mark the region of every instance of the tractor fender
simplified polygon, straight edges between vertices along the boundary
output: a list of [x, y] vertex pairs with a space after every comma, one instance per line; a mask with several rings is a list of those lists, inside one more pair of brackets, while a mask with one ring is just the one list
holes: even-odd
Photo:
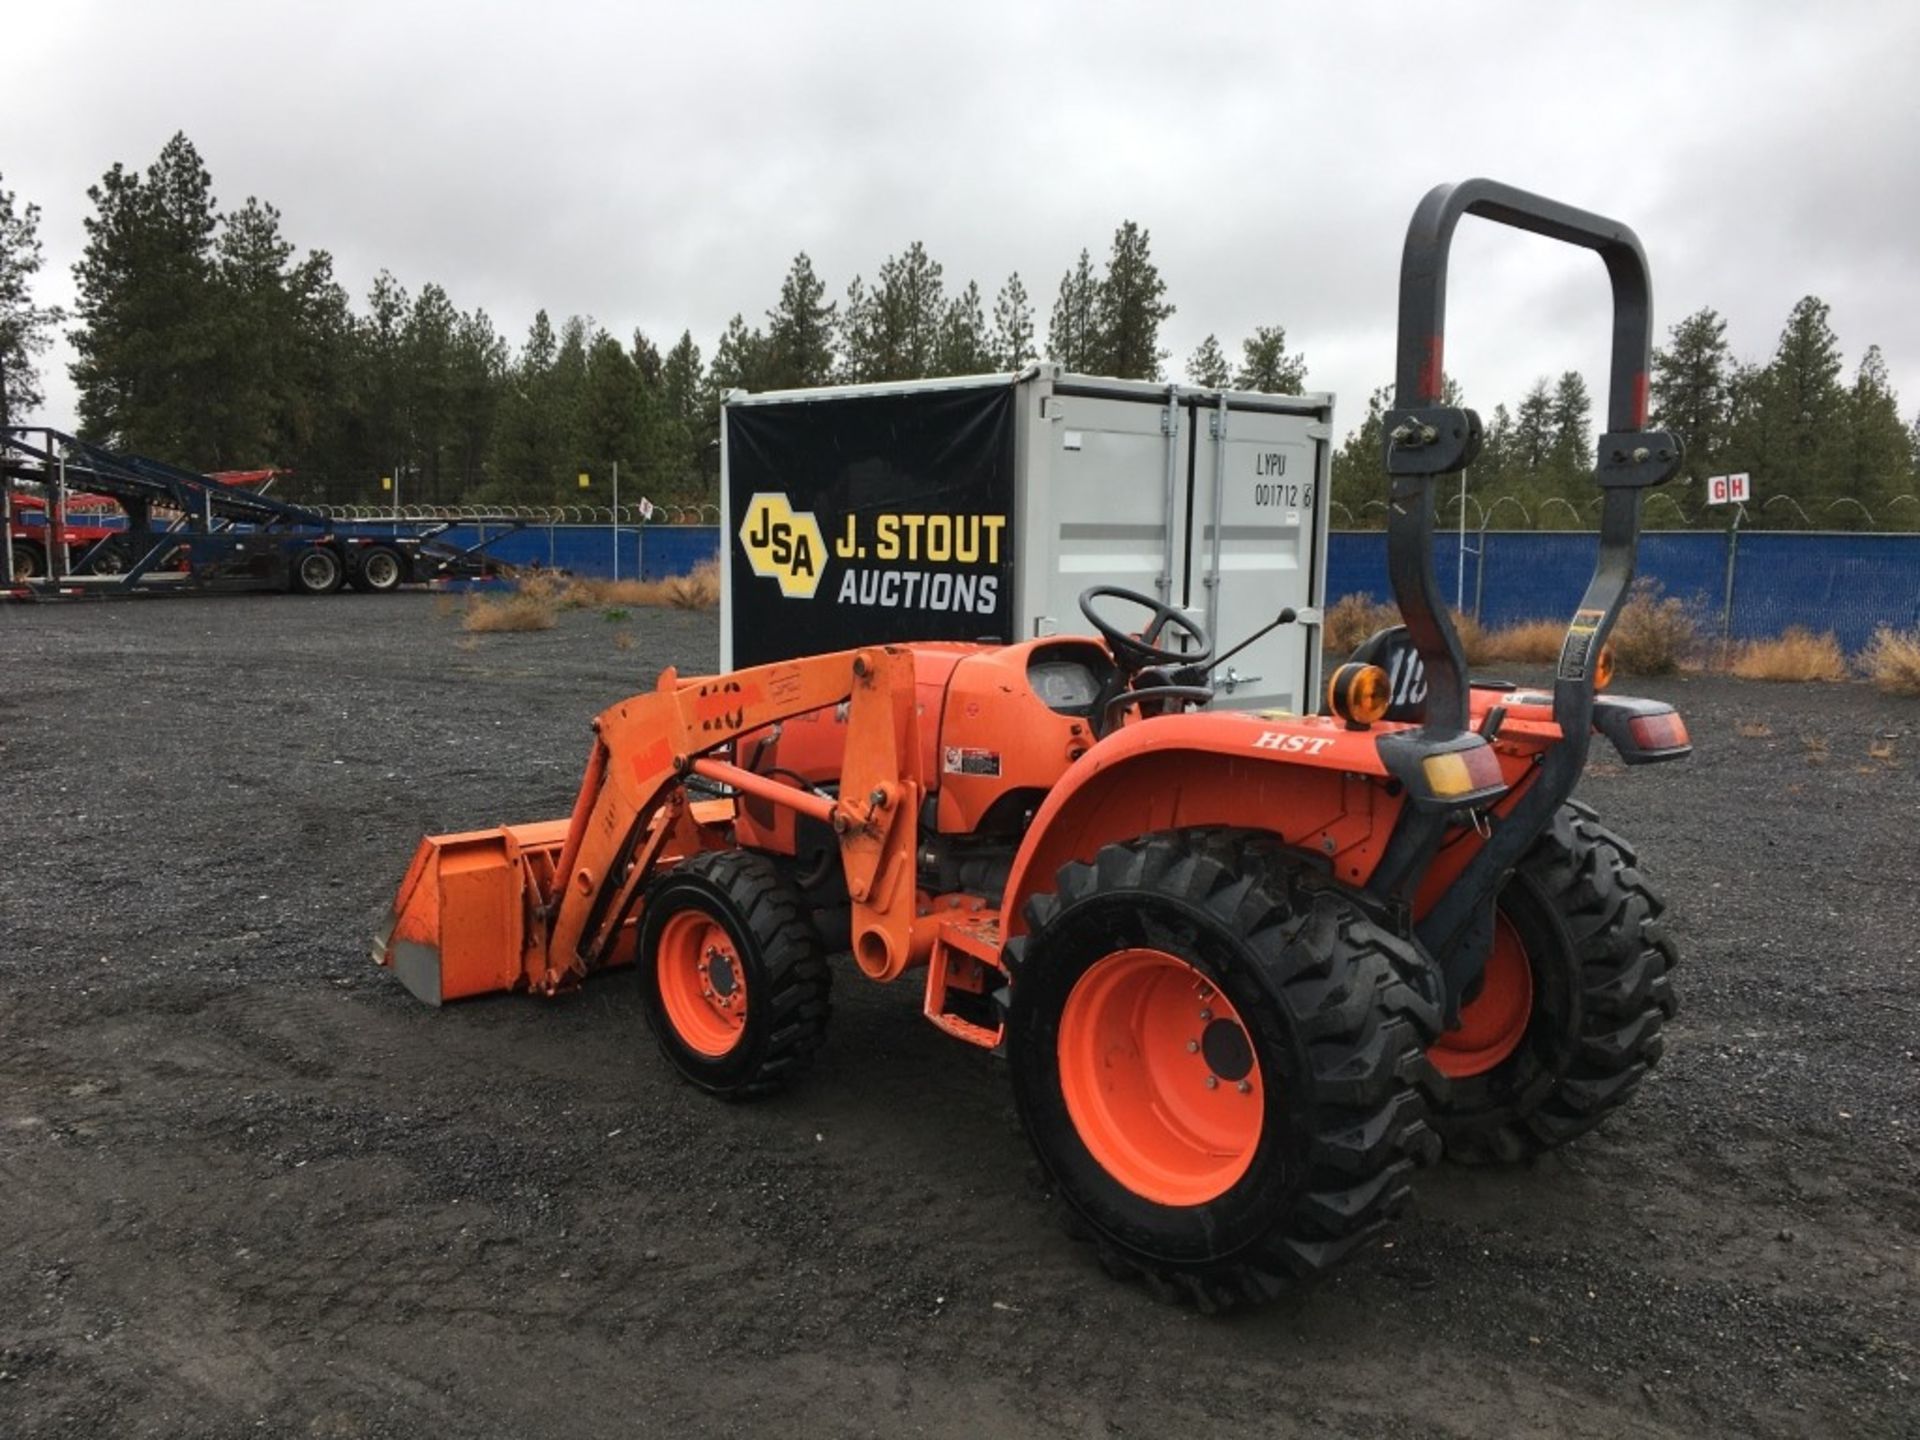
[[1325, 717], [1277, 717], [1220, 712], [1166, 716], [1137, 721], [1104, 738], [1071, 766], [1038, 810], [1015, 857], [1005, 893], [1002, 932], [1009, 938], [1026, 933], [1025, 903], [1035, 894], [1051, 892], [1059, 869], [1071, 861], [1091, 862], [1103, 846], [1153, 832], [1207, 826], [1225, 826], [1262, 831], [1316, 859], [1345, 884], [1361, 886], [1376, 865], [1404, 802], [1379, 755], [1375, 732], [1353, 731]]

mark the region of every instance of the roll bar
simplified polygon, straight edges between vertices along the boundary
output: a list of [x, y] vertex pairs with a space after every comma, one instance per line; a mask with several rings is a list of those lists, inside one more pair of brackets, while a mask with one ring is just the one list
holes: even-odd
[[[1683, 452], [1674, 436], [1646, 430], [1652, 333], [1651, 288], [1646, 258], [1636, 235], [1624, 224], [1489, 180], [1476, 179], [1430, 191], [1415, 212], [1404, 244], [1400, 288], [1395, 407], [1385, 418], [1385, 459], [1390, 478], [1388, 575], [1411, 640], [1422, 657], [1428, 684], [1425, 725], [1403, 739], [1417, 749], [1448, 744], [1466, 729], [1470, 712], [1465, 666], [1457, 635], [1436, 585], [1432, 555], [1435, 481], [1466, 468], [1480, 448], [1483, 427], [1474, 411], [1443, 405], [1446, 275], [1453, 234], [1461, 217], [1469, 214], [1598, 252], [1613, 285], [1613, 319], [1607, 432], [1601, 436], [1595, 478], [1603, 492], [1597, 565], [1566, 635], [1556, 672], [1553, 712], [1562, 738], [1541, 756], [1539, 775], [1416, 928], [1421, 941], [1440, 961], [1454, 1002], [1483, 962], [1492, 942], [1494, 899], [1508, 874], [1569, 796], [1584, 766], [1591, 737], [1595, 665], [1633, 580], [1642, 496], [1678, 472]], [[1423, 875], [1444, 834], [1444, 815], [1403, 815], [1375, 881], [1403, 893]]]
[[[1429, 191], [1410, 222], [1401, 260], [1395, 406], [1386, 416], [1385, 460], [1392, 484], [1388, 524], [1389, 576], [1411, 639], [1422, 656], [1428, 682], [1427, 727], [1435, 732], [1464, 730], [1468, 714], [1464, 658], [1435, 580], [1432, 557], [1434, 481], [1464, 469], [1479, 451], [1483, 430], [1476, 412], [1443, 405], [1447, 273], [1453, 234], [1461, 218], [1469, 214], [1598, 252], [1611, 279], [1614, 305], [1607, 431], [1601, 438], [1596, 478], [1610, 496], [1602, 517], [1602, 556], [1594, 581], [1617, 580], [1620, 596], [1605, 606], [1607, 630], [1633, 572], [1632, 551], [1637, 541], [1639, 490], [1667, 481], [1680, 468], [1680, 445], [1668, 434], [1645, 434], [1652, 335], [1651, 286], [1645, 255], [1635, 232], [1618, 222], [1490, 180], [1475, 179]], [[1603, 634], [1582, 641], [1582, 654], [1597, 652]], [[1612, 497], [1624, 490], [1633, 503], [1617, 508]], [[1593, 636], [1582, 619], [1579, 634]], [[1618, 546], [1625, 540], [1624, 571]]]

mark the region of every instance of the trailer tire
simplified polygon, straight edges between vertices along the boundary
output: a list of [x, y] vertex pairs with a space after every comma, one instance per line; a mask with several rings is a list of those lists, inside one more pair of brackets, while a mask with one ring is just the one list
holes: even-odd
[[1062, 868], [1056, 894], [1035, 897], [1026, 910], [1032, 934], [1009, 947], [1013, 978], [1006, 1046], [1017, 1108], [1073, 1235], [1091, 1242], [1109, 1273], [1143, 1279], [1156, 1296], [1213, 1311], [1266, 1301], [1332, 1268], [1375, 1239], [1408, 1197], [1414, 1169], [1438, 1157], [1439, 1144], [1426, 1122], [1424, 1050], [1441, 1021], [1439, 977], [1407, 940], [1373, 920], [1357, 897], [1259, 834], [1223, 829], [1164, 833], [1103, 847], [1093, 862]]
[[109, 540], [95, 552], [86, 567], [88, 573], [105, 576], [123, 575], [130, 567], [130, 561], [124, 541], [114, 538]]
[[374, 594], [386, 594], [396, 592], [403, 582], [406, 571], [405, 561], [398, 551], [386, 545], [373, 545], [361, 552], [351, 582], [356, 591]]
[[28, 541], [17, 540], [10, 543], [14, 580], [25, 580], [42, 578], [49, 572], [44, 551], [38, 545]]
[[830, 970], [798, 893], [767, 857], [740, 851], [715, 851], [694, 856], [651, 883], [642, 910], [638, 952], [644, 1008], [663, 1055], [688, 1081], [727, 1100], [750, 1098], [782, 1089], [806, 1069], [825, 1036], [830, 1013]]
[[301, 550], [294, 558], [291, 568], [291, 584], [295, 592], [313, 595], [331, 594], [340, 589], [345, 580], [345, 568], [339, 552], [329, 545], [315, 544]]
[[[1679, 957], [1662, 924], [1663, 903], [1641, 875], [1627, 843], [1599, 824], [1592, 809], [1576, 802], [1564, 805], [1503, 890], [1499, 902], [1500, 935], [1481, 990], [1462, 1013], [1462, 1025], [1442, 1036], [1428, 1054], [1443, 1079], [1433, 1118], [1450, 1159], [1466, 1163], [1522, 1162], [1584, 1134], [1629, 1101], [1664, 1050], [1663, 1027], [1679, 1008], [1670, 975]], [[1484, 1047], [1501, 1029], [1475, 1016], [1474, 1006], [1500, 1008], [1503, 988], [1515, 1033], [1503, 1052]], [[1478, 1052], [1458, 1037], [1477, 1033], [1484, 1045]], [[1496, 973], [1505, 943], [1504, 975]]]

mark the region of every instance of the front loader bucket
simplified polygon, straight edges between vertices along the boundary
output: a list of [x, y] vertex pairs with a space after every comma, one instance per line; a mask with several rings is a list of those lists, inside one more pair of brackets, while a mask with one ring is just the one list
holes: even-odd
[[415, 996], [432, 1005], [475, 995], [528, 988], [545, 969], [543, 956], [528, 953], [531, 912], [541, 905], [568, 828], [564, 820], [424, 838], [394, 901], [392, 922], [375, 940], [373, 959], [390, 968]]

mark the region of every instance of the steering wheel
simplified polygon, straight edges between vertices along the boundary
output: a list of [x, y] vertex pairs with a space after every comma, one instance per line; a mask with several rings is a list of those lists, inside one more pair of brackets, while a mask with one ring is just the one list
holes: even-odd
[[[1154, 666], [1203, 665], [1212, 655], [1212, 642], [1200, 625], [1181, 610], [1156, 599], [1116, 586], [1094, 586], [1080, 593], [1079, 606], [1086, 619], [1096, 629], [1123, 670], [1131, 676]], [[1093, 602], [1103, 599], [1121, 600], [1151, 611], [1151, 623], [1136, 636], [1126, 633], [1098, 614]], [[1187, 651], [1174, 650], [1157, 643], [1169, 627], [1187, 637], [1195, 647]]]

